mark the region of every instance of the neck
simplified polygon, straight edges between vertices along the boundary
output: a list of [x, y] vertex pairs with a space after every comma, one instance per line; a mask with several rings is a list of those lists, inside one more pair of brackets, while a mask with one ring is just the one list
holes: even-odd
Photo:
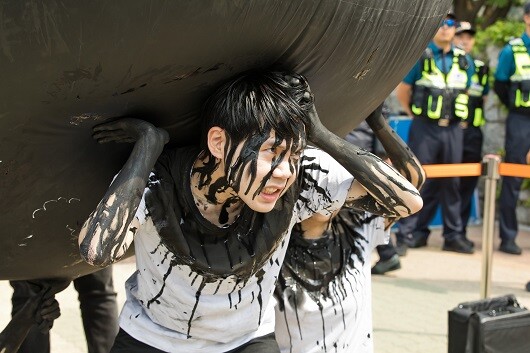
[[530, 37], [530, 25], [527, 25], [525, 29], [525, 33], [528, 34], [526, 35]]
[[210, 157], [199, 157], [195, 162], [192, 169], [191, 180], [190, 178], [192, 194], [194, 198], [195, 204], [203, 216], [214, 225], [223, 226], [233, 223], [241, 211], [243, 203], [239, 198], [236, 193], [228, 184], [221, 165], [218, 161], [209, 160]]
[[434, 44], [441, 49], [445, 53], [449, 52], [451, 48], [451, 42], [441, 41], [433, 40]]

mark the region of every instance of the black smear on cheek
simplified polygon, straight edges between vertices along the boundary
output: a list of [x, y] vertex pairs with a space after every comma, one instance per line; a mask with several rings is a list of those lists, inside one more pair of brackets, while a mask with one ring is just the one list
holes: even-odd
[[[241, 181], [244, 176], [246, 167], [248, 166], [249, 179], [249, 183], [245, 192], [246, 195], [248, 193], [256, 178], [257, 168], [257, 161], [259, 154], [259, 150], [268, 137], [268, 133], [267, 136], [261, 135], [249, 138], [244, 142], [239, 156], [233, 164], [232, 164], [232, 160], [227, 160], [227, 165], [233, 165], [227, 173], [229, 176], [229, 182], [236, 191], [239, 192], [241, 188]], [[233, 157], [235, 152], [231, 153]]]
[[[278, 167], [285, 157], [287, 153], [288, 149], [284, 150], [279, 156], [275, 157], [272, 161], [270, 170], [265, 176], [261, 182], [259, 186], [253, 195], [253, 199], [262, 191], [266, 184], [270, 179], [275, 169]], [[279, 139], [277, 134], [272, 148], [276, 148], [281, 145], [284, 139]], [[286, 142], [287, 144], [287, 148], [289, 148], [291, 144], [291, 140], [287, 138]], [[249, 187], [250, 190], [250, 184]]]

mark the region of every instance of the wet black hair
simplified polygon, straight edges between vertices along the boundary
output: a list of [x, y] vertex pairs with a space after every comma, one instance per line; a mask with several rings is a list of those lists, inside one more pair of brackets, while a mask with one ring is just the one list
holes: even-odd
[[[217, 126], [225, 130], [232, 148], [251, 136], [264, 136], [274, 129], [277, 139], [292, 141], [298, 145], [298, 141], [304, 145], [306, 141], [306, 131], [304, 123], [313, 104], [313, 99], [303, 95], [308, 91], [308, 85], [306, 79], [301, 75], [278, 71], [253, 70], [243, 73], [224, 84], [211, 95], [204, 105], [201, 116], [202, 126], [201, 147], [205, 152], [209, 153], [207, 146], [207, 134], [210, 128]], [[300, 84], [294, 85], [289, 81], [289, 77], [297, 78]]]

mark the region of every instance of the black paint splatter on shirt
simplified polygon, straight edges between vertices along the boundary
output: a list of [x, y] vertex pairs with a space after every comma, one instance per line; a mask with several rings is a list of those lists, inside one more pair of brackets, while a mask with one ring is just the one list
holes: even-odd
[[[346, 327], [344, 311], [341, 304], [348, 292], [344, 286], [349, 286], [353, 293], [353, 285], [347, 280], [345, 274], [355, 270], [354, 258], [364, 265], [365, 260], [363, 254], [368, 243], [367, 239], [360, 233], [356, 229], [372, 221], [376, 216], [372, 215], [368, 216], [363, 212], [355, 211], [344, 207], [331, 221], [331, 227], [319, 239], [304, 239], [300, 223], [296, 224], [292, 232], [291, 238], [277, 284], [276, 294], [280, 311], [285, 311], [285, 304], [282, 300], [288, 300], [290, 305], [294, 309], [296, 317], [299, 323], [297, 309], [304, 299], [303, 292], [307, 293], [320, 309], [322, 320], [323, 344], [324, 351], [327, 351], [325, 340], [325, 324], [322, 309], [322, 300], [331, 300], [334, 306], [339, 307], [342, 313], [344, 327]], [[301, 331], [300, 324], [297, 330]], [[301, 332], [299, 337], [303, 337]]]

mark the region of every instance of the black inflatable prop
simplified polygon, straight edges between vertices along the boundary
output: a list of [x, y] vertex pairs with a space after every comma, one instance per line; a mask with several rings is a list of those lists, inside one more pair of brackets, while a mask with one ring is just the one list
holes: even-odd
[[316, 96], [317, 108], [326, 126], [341, 136], [355, 126], [389, 94], [418, 58], [450, 6], [450, 0], [435, 1], [425, 0], [296, 0], [124, 1], [27, 1], [9, 0], [1, 4], [0, 41], [1, 50], [0, 121], [0, 279], [23, 279], [45, 277], [76, 277], [95, 270], [80, 260], [77, 247], [77, 231], [102, 196], [112, 177], [120, 168], [129, 152], [130, 146], [96, 144], [91, 138], [91, 127], [109, 118], [127, 115], [143, 118], [167, 129], [174, 144], [187, 144], [196, 140], [199, 123], [196, 117], [201, 103], [219, 82], [247, 69], [278, 64], [306, 75]]

